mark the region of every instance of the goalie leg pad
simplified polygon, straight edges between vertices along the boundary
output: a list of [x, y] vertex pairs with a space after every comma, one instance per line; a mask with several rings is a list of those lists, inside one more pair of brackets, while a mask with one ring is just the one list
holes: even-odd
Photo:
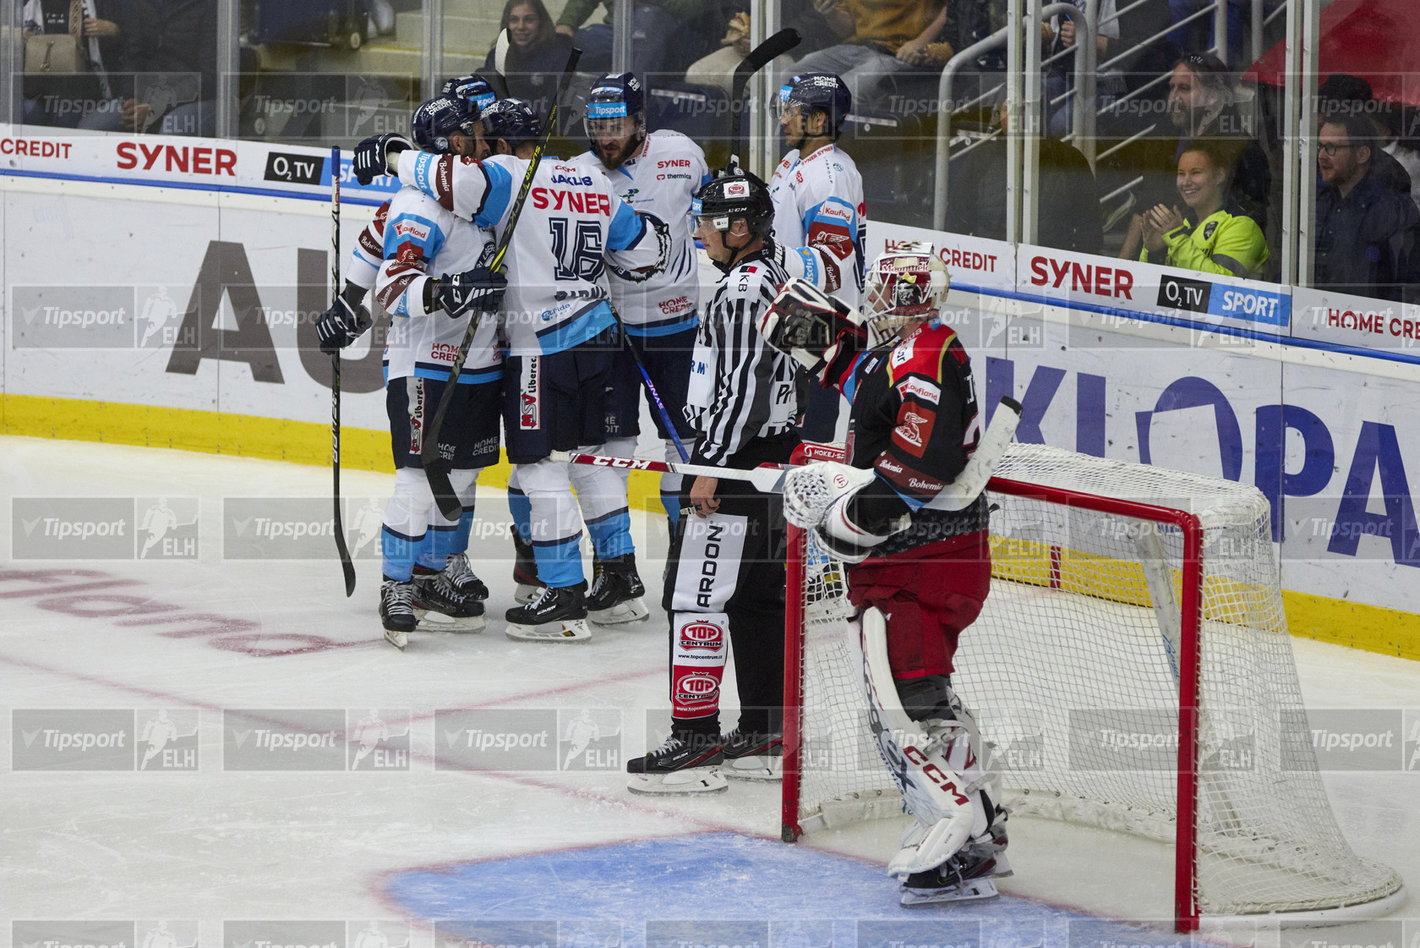
[[902, 876], [938, 866], [967, 844], [973, 834], [986, 830], [987, 817], [974, 802], [962, 777], [954, 772], [943, 753], [917, 723], [911, 720], [901, 706], [888, 662], [886, 621], [879, 610], [870, 607], [859, 618], [864, 687], [868, 702], [869, 721], [881, 755], [922, 832], [908, 835], [918, 840], [916, 847], [906, 847], [890, 862], [889, 873]]

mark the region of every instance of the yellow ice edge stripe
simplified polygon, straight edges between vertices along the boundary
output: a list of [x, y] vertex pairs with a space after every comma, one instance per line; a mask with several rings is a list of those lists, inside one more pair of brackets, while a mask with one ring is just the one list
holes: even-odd
[[[0, 431], [4, 434], [168, 448], [224, 455], [261, 458], [324, 466], [330, 463], [330, 425], [217, 412], [12, 394], [0, 398]], [[1291, 635], [1420, 661], [1420, 615], [1286, 590], [1281, 594]], [[393, 472], [387, 431], [345, 427], [341, 433], [343, 469]], [[657, 474], [631, 471], [629, 503], [634, 509], [661, 512]], [[482, 472], [479, 482], [487, 487], [506, 487], [510, 470], [506, 460]]]

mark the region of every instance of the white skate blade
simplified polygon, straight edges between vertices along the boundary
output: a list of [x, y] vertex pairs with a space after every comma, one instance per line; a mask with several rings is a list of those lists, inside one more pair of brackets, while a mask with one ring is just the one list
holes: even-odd
[[637, 794], [658, 795], [719, 792], [728, 789], [728, 782], [716, 766], [685, 769], [666, 774], [628, 774], [627, 789]]
[[590, 639], [592, 634], [585, 619], [550, 622], [534, 626], [529, 626], [510, 623], [505, 627], [505, 634], [511, 639], [523, 641], [556, 642], [584, 641]]
[[782, 780], [782, 755], [751, 755], [733, 759], [727, 759], [722, 766], [723, 773], [729, 778], [761, 781]]
[[899, 904], [905, 907], [914, 907], [955, 902], [982, 901], [996, 898], [999, 894], [994, 882], [988, 876], [964, 881], [959, 885], [936, 889], [920, 889], [903, 886]]
[[475, 633], [483, 631], [486, 627], [486, 620], [484, 616], [452, 617], [433, 611], [416, 608], [414, 611], [418, 621], [415, 631], [441, 633]]
[[385, 640], [400, 650], [404, 651], [408, 643], [408, 636], [406, 632], [386, 629], [384, 633]]
[[537, 597], [545, 587], [535, 585], [519, 583], [516, 587], [514, 597], [515, 602], [521, 605], [525, 605]]
[[925, 834], [919, 843], [903, 847], [892, 859], [887, 867], [888, 874], [901, 878], [940, 866], [960, 850], [968, 841], [974, 817], [972, 809], [965, 807], [952, 817], [938, 820]]
[[649, 610], [641, 598], [637, 597], [618, 604], [608, 609], [589, 611], [589, 618], [592, 622], [601, 625], [612, 625], [628, 623], [645, 619], [649, 616]]

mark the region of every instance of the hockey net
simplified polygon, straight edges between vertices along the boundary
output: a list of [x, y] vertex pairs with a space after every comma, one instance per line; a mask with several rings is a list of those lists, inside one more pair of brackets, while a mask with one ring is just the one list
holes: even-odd
[[[1175, 843], [1175, 918], [1180, 931], [1197, 928], [1199, 917], [1324, 912], [1383, 900], [1399, 891], [1402, 881], [1391, 868], [1353, 854], [1337, 826], [1320, 779], [1288, 637], [1270, 536], [1269, 506], [1260, 491], [1232, 482], [1016, 443], [990, 481], [992, 588], [980, 618], [961, 635], [952, 687], [975, 713], [1013, 813], [1057, 818]], [[791, 528], [786, 645], [784, 836], [902, 812], [900, 796], [876, 753], [865, 720], [861, 666], [842, 564], [826, 555], [810, 534]], [[830, 446], [810, 446], [797, 461], [842, 458]]]

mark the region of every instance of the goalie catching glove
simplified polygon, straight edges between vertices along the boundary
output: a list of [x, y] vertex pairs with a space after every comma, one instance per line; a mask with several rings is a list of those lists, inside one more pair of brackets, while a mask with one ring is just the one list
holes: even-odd
[[352, 167], [357, 181], [363, 186], [368, 186], [376, 177], [388, 174], [388, 156], [414, 147], [409, 139], [396, 133], [386, 133], [379, 135], [367, 137], [356, 146], [352, 160]]
[[855, 564], [867, 558], [875, 547], [908, 525], [908, 514], [879, 525], [860, 524], [853, 500], [857, 494], [877, 478], [871, 469], [860, 469], [834, 462], [816, 462], [791, 469], [786, 476], [783, 487], [784, 513], [786, 520], [804, 529], [812, 529], [826, 548], [837, 558], [846, 563]]
[[458, 318], [470, 311], [491, 312], [500, 310], [508, 282], [501, 272], [482, 267], [451, 275], [446, 274], [425, 284], [425, 311], [431, 312], [440, 307], [452, 318]]
[[837, 360], [846, 356], [850, 358], [863, 350], [867, 343], [867, 332], [860, 314], [803, 279], [791, 278], [782, 287], [760, 321], [761, 334], [770, 346], [791, 356], [817, 378], [823, 379]]
[[337, 298], [334, 304], [316, 319], [315, 326], [321, 351], [328, 355], [333, 355], [351, 344], [373, 325], [373, 318], [362, 302], [357, 301], [353, 306], [342, 296]]

